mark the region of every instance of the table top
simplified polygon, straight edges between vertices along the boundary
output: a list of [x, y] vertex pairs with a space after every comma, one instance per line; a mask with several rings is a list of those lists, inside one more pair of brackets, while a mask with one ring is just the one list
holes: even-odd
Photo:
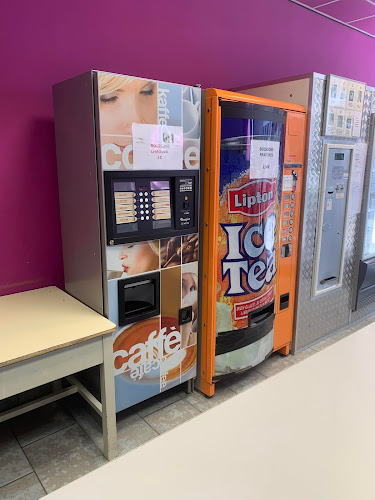
[[[204, 413], [52, 493], [44, 497], [49, 500], [81, 499], [88, 500], [121, 498], [179, 500], [203, 499], [310, 500], [367, 500], [374, 499], [375, 439], [374, 427], [375, 415], [375, 323], [346, 338], [231, 398]], [[166, 407], [158, 420], [156, 412], [147, 417], [164, 427], [168, 422]], [[179, 409], [174, 409], [177, 421], [184, 412], [182, 400]], [[250, 384], [251, 370], [247, 376]]]
[[54, 287], [48, 287], [0, 297], [0, 368], [30, 358], [59, 349], [81, 343], [90, 339], [108, 334], [116, 330], [116, 325], [58, 288]]

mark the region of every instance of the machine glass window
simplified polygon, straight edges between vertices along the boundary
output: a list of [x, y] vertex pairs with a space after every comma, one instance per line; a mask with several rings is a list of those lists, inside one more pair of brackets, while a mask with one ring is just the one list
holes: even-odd
[[365, 226], [365, 235], [363, 251], [363, 260], [375, 257], [375, 159], [372, 166], [372, 167], [368, 198], [367, 215]]

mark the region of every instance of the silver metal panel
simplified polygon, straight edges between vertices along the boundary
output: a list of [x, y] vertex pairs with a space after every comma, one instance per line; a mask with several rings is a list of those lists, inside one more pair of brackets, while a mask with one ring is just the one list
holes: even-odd
[[308, 106], [309, 88], [310, 79], [305, 77], [304, 79], [271, 84], [259, 87], [239, 90], [240, 93], [271, 99], [276, 99], [280, 101], [288, 102], [304, 106], [307, 110]]
[[53, 86], [53, 92], [59, 187], [60, 209], [64, 265], [65, 287], [67, 292], [99, 313], [103, 314], [103, 301], [102, 264], [100, 238], [95, 132], [92, 73], [88, 72]]
[[365, 94], [363, 112], [362, 119], [361, 142], [368, 142], [370, 138], [369, 133], [370, 135], [370, 123], [372, 110], [375, 103], [375, 90], [369, 90], [367, 87]]
[[[324, 111], [325, 85], [325, 80], [315, 77], [312, 81], [312, 95], [310, 121], [310, 133], [307, 147], [306, 178], [306, 189], [305, 193], [303, 226], [301, 240], [300, 261], [298, 287], [295, 336], [292, 350], [297, 351], [311, 344], [348, 324], [349, 320], [349, 291], [344, 281], [341, 290], [326, 293], [323, 297], [311, 298], [312, 285], [318, 211], [318, 205], [323, 155], [323, 138], [321, 134]], [[346, 260], [344, 266], [344, 275], [346, 266]]]
[[313, 294], [315, 296], [321, 293], [325, 293], [332, 288], [339, 288], [342, 284], [344, 249], [344, 242], [346, 230], [347, 205], [348, 195], [349, 176], [354, 146], [326, 144], [322, 172], [322, 179], [320, 191], [320, 198], [319, 217], [315, 255], [314, 283]]
[[[323, 151], [322, 122], [324, 114], [325, 79], [316, 75], [311, 81], [310, 130], [307, 147], [307, 154], [306, 189], [305, 193], [303, 225], [301, 240], [300, 261], [298, 281], [298, 294], [297, 298], [295, 336], [293, 346], [293, 351], [298, 351], [322, 338], [344, 328], [351, 322], [357, 321], [375, 310], [375, 303], [370, 304], [362, 309], [351, 315], [351, 302], [354, 272], [354, 267], [359, 226], [359, 215], [348, 217], [342, 287], [338, 291], [333, 291], [312, 299], [311, 295], [316, 236], [319, 193], [323, 158]], [[370, 113], [372, 107], [373, 91], [367, 89], [365, 97], [364, 109], [362, 121], [362, 140], [368, 141]], [[351, 143], [341, 139], [341, 143]]]

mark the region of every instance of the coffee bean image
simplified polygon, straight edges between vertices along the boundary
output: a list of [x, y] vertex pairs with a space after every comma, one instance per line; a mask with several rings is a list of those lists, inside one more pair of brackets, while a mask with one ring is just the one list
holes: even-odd
[[173, 267], [181, 264], [181, 237], [174, 237], [170, 238], [160, 239], [160, 248], [161, 268]]
[[193, 262], [198, 260], [198, 252], [199, 248], [198, 243], [198, 234], [191, 234], [193, 235], [182, 236], [182, 263], [188, 263]]

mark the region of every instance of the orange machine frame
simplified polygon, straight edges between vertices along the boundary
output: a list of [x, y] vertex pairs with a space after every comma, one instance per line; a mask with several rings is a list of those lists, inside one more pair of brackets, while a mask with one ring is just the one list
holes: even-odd
[[[216, 326], [216, 300], [211, 300], [216, 297], [217, 283], [217, 257], [219, 184], [220, 168], [220, 151], [221, 111], [218, 99], [229, 101], [251, 103], [284, 109], [287, 113], [284, 158], [284, 164], [303, 164], [306, 116], [306, 112], [303, 106], [242, 94], [214, 89], [206, 89], [205, 119], [205, 149], [203, 226], [202, 263], [202, 306], [200, 348], [200, 357], [198, 381], [198, 388], [208, 396], [213, 396], [215, 389], [213, 380], [215, 369]], [[288, 289], [289, 297], [289, 307], [281, 311], [277, 310], [279, 305], [277, 300], [275, 325], [274, 350], [279, 350], [284, 354], [288, 354], [290, 343], [292, 339], [297, 258], [299, 219], [299, 209], [301, 200], [302, 168], [298, 168], [300, 180], [298, 192], [298, 203], [293, 225], [292, 240], [292, 256], [285, 259], [278, 259], [278, 270], [276, 290], [276, 298]], [[283, 193], [280, 210], [284, 207], [284, 193]], [[282, 234], [280, 229], [280, 245]], [[285, 265], [283, 261], [288, 261]]]

